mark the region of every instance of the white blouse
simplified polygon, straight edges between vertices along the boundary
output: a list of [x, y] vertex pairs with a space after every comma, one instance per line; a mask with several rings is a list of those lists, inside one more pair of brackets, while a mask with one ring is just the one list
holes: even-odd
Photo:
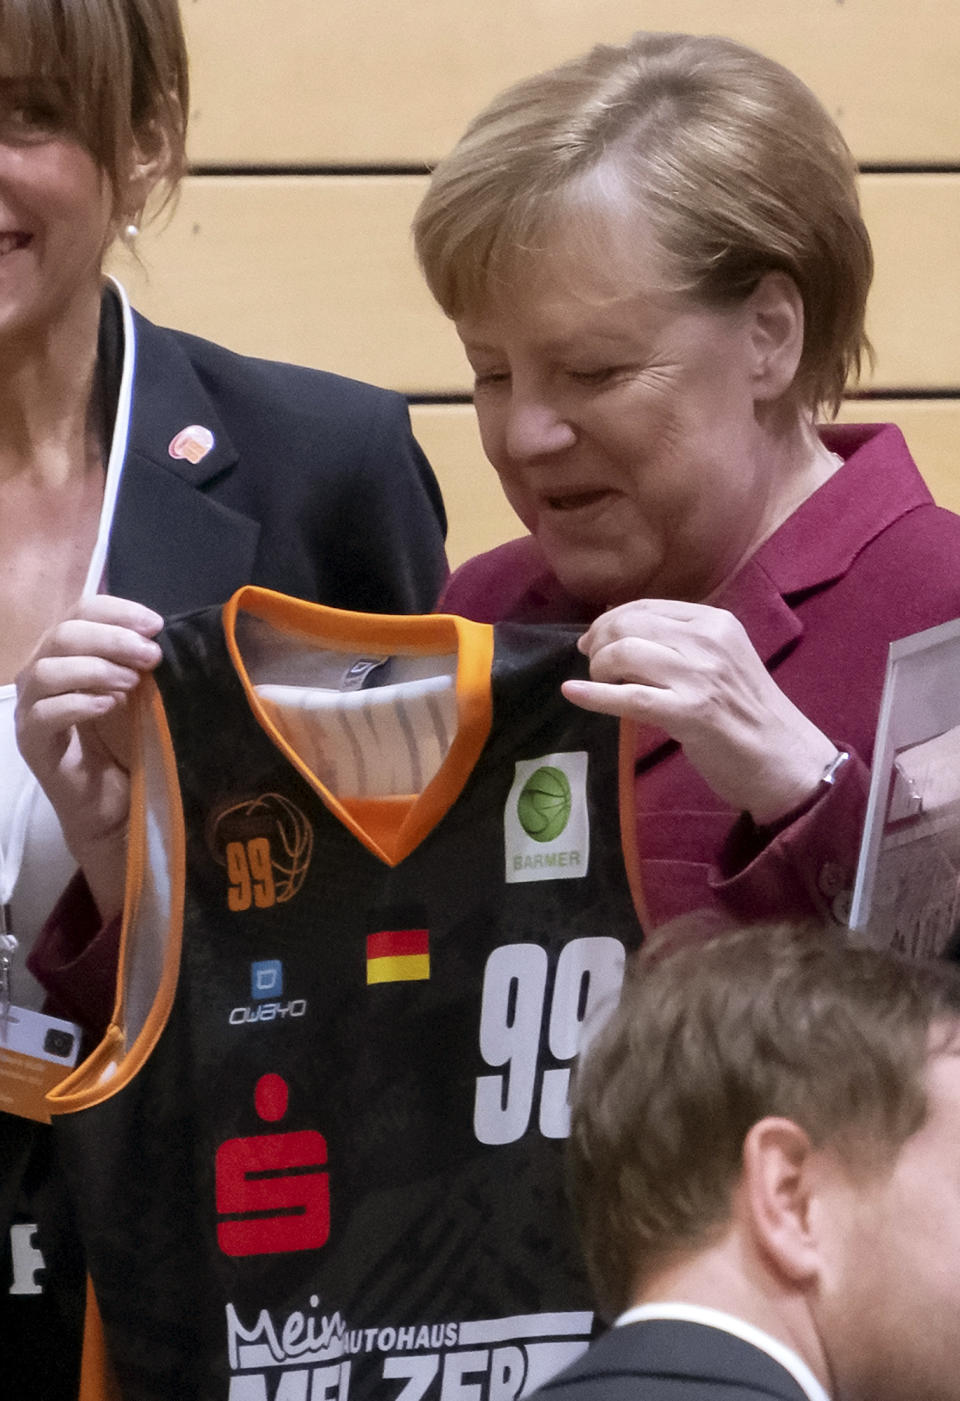
[[[25, 967], [25, 959], [43, 925], [77, 866], [67, 850], [55, 812], [17, 750], [14, 725], [16, 688], [12, 683], [0, 686], [0, 903], [9, 907], [9, 927], [17, 942], [11, 954], [10, 1001], [21, 1006], [39, 1010], [45, 992]], [[135, 356], [135, 338], [131, 309], [124, 289], [111, 277], [110, 282], [121, 306], [123, 327], [123, 364], [99, 525], [83, 591], [86, 597], [101, 590], [118, 489], [127, 447]]]

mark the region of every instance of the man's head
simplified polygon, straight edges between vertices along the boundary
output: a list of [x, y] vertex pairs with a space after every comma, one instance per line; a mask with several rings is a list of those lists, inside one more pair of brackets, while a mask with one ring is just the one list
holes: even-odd
[[838, 935], [815, 927], [759, 926], [698, 944], [684, 936], [697, 933], [697, 916], [672, 931], [675, 952], [638, 958], [628, 974], [620, 1007], [593, 1043], [578, 1072], [571, 1137], [574, 1190], [589, 1265], [602, 1308], [611, 1315], [636, 1302], [666, 1297], [725, 1308], [783, 1337], [805, 1356], [837, 1398], [871, 1401], [949, 1401], [960, 1393], [960, 1331], [955, 1324], [960, 1287], [960, 973], [948, 965], [919, 965], [843, 943]]

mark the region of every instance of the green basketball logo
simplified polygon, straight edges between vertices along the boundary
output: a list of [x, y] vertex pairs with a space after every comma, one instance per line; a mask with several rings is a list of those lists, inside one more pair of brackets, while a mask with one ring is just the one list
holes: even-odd
[[555, 840], [565, 829], [571, 813], [571, 790], [568, 778], [562, 770], [552, 766], [544, 766], [534, 772], [524, 785], [517, 802], [517, 815], [524, 832], [534, 840], [545, 843]]

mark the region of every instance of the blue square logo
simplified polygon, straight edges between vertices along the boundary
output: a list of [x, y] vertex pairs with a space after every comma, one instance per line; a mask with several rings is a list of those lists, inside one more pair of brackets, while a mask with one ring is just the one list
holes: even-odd
[[282, 995], [283, 989], [283, 975], [282, 962], [278, 960], [263, 960], [251, 964], [251, 996], [253, 1000], [262, 1000], [268, 998], [276, 998]]

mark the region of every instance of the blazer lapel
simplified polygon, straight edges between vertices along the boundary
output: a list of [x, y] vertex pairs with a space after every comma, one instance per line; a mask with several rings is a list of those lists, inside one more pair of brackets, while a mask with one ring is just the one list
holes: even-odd
[[[259, 523], [209, 496], [209, 484], [234, 468], [239, 456], [207, 391], [199, 379], [177, 336], [136, 316], [136, 358], [129, 438], [107, 563], [107, 586], [114, 594], [134, 598], [166, 615], [223, 601], [250, 579], [260, 530]], [[201, 456], [190, 441], [170, 452], [179, 433], [192, 426], [208, 430], [214, 442]], [[197, 461], [177, 454], [185, 451], [199, 457]]]

